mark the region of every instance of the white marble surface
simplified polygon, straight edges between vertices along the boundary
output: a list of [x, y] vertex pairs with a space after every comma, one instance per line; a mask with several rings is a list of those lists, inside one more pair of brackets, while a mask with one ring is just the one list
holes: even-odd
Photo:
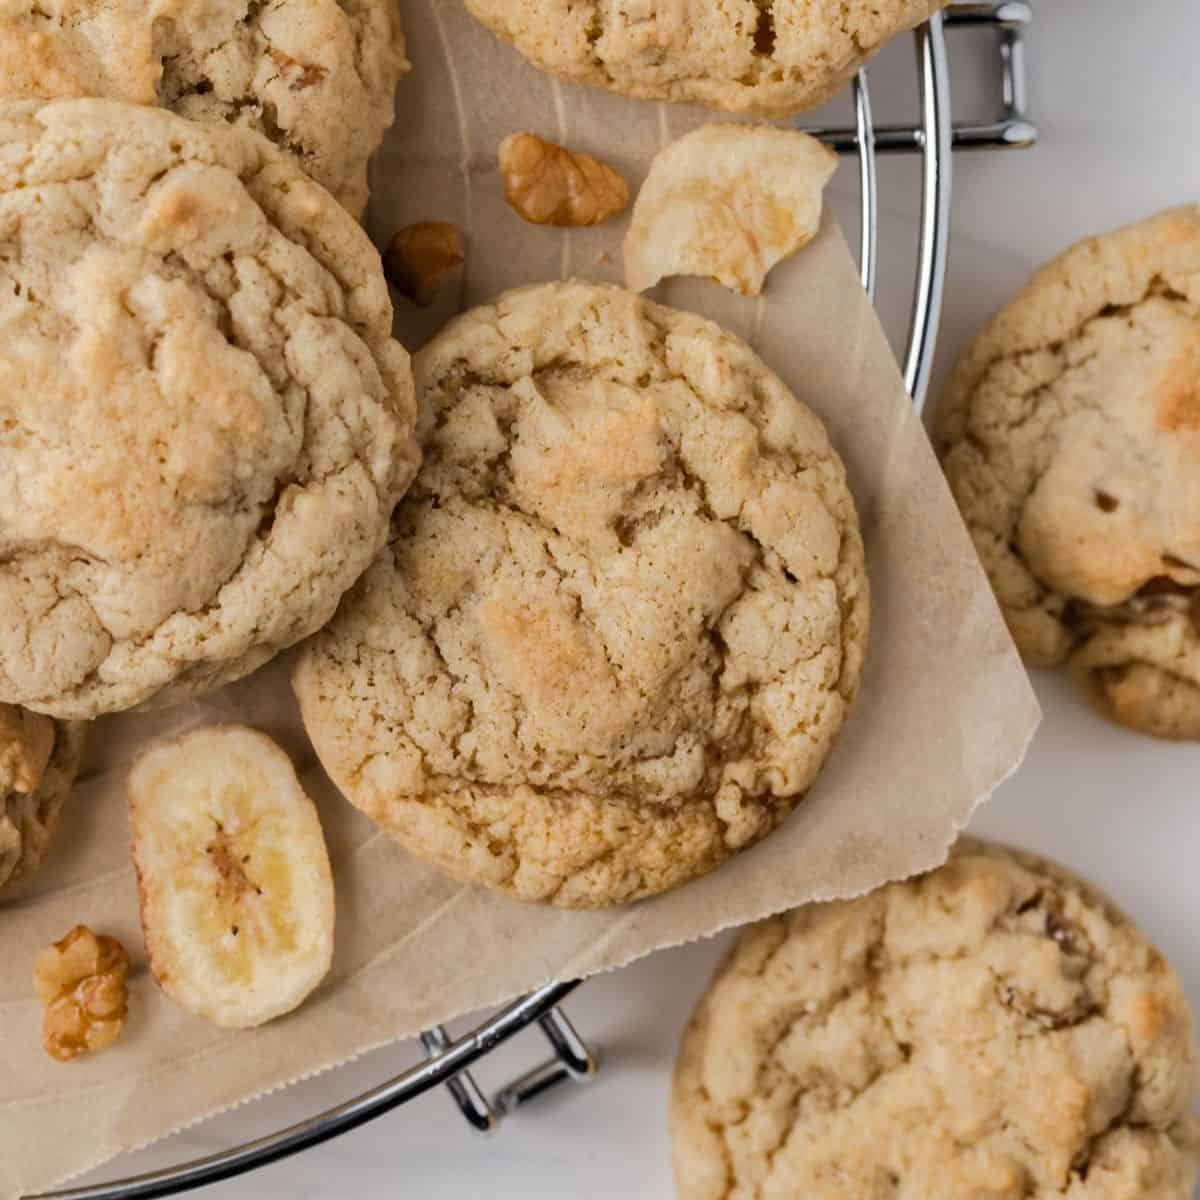
[[[1044, 135], [1036, 150], [957, 158], [953, 252], [939, 363], [943, 371], [974, 327], [1038, 261], [1073, 238], [1200, 195], [1200, 67], [1195, 0], [1039, 0], [1030, 61], [1033, 109]], [[441, 1092], [323, 1148], [202, 1193], [213, 1200], [429, 1197], [523, 1200], [557, 1198], [666, 1197], [672, 1195], [665, 1121], [666, 1085], [678, 1032], [723, 942], [671, 951], [585, 986], [567, 1007], [581, 1031], [604, 1050], [604, 1068], [596, 1082], [549, 1097], [512, 1120], [490, 1141], [470, 1135]], [[976, 829], [1056, 856], [1094, 878], [1140, 920], [1182, 972], [1193, 1001], [1200, 1009], [1200, 868], [1200, 746], [1161, 745], [1102, 725], [1062, 680], [1043, 674], [1036, 680], [1047, 718], [1023, 771], [999, 792], [977, 821]], [[413, 1047], [403, 1045], [208, 1123], [118, 1165], [137, 1171], [219, 1148], [294, 1120], [379, 1080], [417, 1058]], [[890, 161], [885, 167], [886, 317], [891, 329], [903, 326], [905, 255], [894, 248], [910, 239], [916, 177], [912, 165]], [[907, 45], [890, 53], [873, 80], [884, 116], [898, 119], [909, 102]], [[980, 98], [991, 80], [972, 34], [956, 33], [956, 94]], [[543, 1052], [532, 1033], [480, 1073], [493, 1085]], [[854, 178], [845, 167], [838, 189], [852, 197]]]

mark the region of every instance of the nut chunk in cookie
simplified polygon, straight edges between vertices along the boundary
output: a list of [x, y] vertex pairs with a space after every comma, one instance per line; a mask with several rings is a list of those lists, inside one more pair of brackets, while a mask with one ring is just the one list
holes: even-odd
[[582, 907], [620, 903], [685, 883], [773, 830], [809, 789], [838, 734], [856, 691], [867, 638], [868, 595], [859, 525], [842, 464], [820, 422], [739, 339], [699, 317], [652, 304], [621, 288], [559, 282], [512, 292], [456, 320], [416, 358], [425, 464], [395, 516], [388, 547], [300, 660], [295, 682], [306, 725], [324, 766], [347, 797], [412, 851], [454, 876], [528, 899]]
[[981, 332], [958, 367], [938, 413], [937, 435], [946, 473], [1020, 651], [1031, 665], [1068, 664], [1101, 711], [1123, 724], [1163, 737], [1200, 739], [1200, 207], [1170, 211], [1128, 228], [1081, 242], [1042, 269]]
[[356, 222], [325, 192], [262, 139], [244, 130], [199, 125], [158, 109], [98, 100], [0, 103], [0, 513], [0, 699], [59, 717], [79, 718], [194, 695], [245, 675], [323, 624], [384, 543], [391, 511], [416, 469], [415, 408], [409, 357], [391, 336], [392, 311], [378, 254]]
[[1191, 1110], [1197, 1062], [1191, 1015], [1176, 974], [1133, 925], [1080, 880], [1054, 865], [1014, 851], [967, 841], [943, 869], [848, 902], [809, 906], [754, 926], [742, 936], [697, 1007], [681, 1042], [671, 1101], [673, 1156], [680, 1200], [765, 1200], [780, 1197], [832, 1200], [1191, 1200], [1197, 1177], [1200, 1125]]

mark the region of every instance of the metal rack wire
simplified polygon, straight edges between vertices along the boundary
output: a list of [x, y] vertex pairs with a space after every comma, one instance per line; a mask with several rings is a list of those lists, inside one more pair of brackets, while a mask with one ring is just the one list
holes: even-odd
[[[895, 153], [921, 154], [921, 204], [916, 275], [903, 374], [909, 393], [920, 410], [927, 390], [941, 311], [948, 249], [953, 149], [1017, 149], [1034, 144], [1038, 131], [1028, 118], [1023, 34], [1034, 14], [1026, 0], [954, 3], [915, 31], [920, 112], [913, 125], [877, 125], [873, 118], [867, 72], [860, 72], [853, 83], [854, 126], [808, 128], [840, 153], [858, 157], [860, 197], [859, 259], [863, 286], [874, 300], [878, 265], [878, 155]], [[504, 1116], [562, 1082], [588, 1080], [596, 1071], [597, 1059], [559, 1007], [580, 981], [552, 983], [511, 1004], [462, 1037], [453, 1040], [441, 1025], [420, 1036], [427, 1061], [350, 1100], [284, 1129], [225, 1151], [158, 1171], [102, 1184], [72, 1187], [26, 1200], [143, 1200], [171, 1196], [251, 1171], [321, 1144], [380, 1117], [436, 1087], [445, 1085], [471, 1128], [492, 1132]], [[946, 29], [986, 29], [996, 40], [1002, 90], [997, 118], [983, 123], [952, 122]], [[470, 1073], [470, 1068], [494, 1049], [536, 1024], [553, 1054], [488, 1098]]]

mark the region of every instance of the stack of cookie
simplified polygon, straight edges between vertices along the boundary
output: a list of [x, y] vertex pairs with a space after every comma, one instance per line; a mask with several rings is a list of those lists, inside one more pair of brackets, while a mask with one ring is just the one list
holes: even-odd
[[[393, 519], [418, 465], [409, 361], [390, 335], [391, 311], [377, 256], [353, 220], [366, 203], [366, 163], [392, 118], [394, 85], [408, 64], [393, 0], [283, 0], [275, 5], [132, 5], [73, 0], [53, 7], [11, 3], [0, 16], [0, 302], [3, 429], [0, 700], [65, 722], [195, 696], [242, 676], [327, 624], [345, 593], [384, 551], [302, 662], [296, 684], [318, 752], [343, 791], [413, 850], [454, 874], [529, 898], [589, 906], [623, 902], [686, 882], [772, 830], [810, 786], [850, 709], [865, 653], [868, 604], [861, 537], [842, 467], [819, 423], [745, 346], [714, 326], [611, 289], [552, 285], [510, 297], [455, 324], [421, 358], [426, 469]], [[31, 812], [57, 812], [63, 771], [42, 787], [33, 768], [14, 773], [7, 817], [15, 854], [32, 859]], [[43, 763], [32, 720], [14, 709], [13, 756]], [[821, 69], [822, 88], [881, 39], [882, 27]], [[740, 22], [709, 39], [753, 42], [765, 65], [763, 31]], [[811, 101], [812, 79], [792, 71], [789, 107]], [[891, 27], [922, 16], [920, 5], [883, 23]]]
[[[392, 4], [284, 3], [268, 6], [9, 5], [0, 17], [0, 52], [11, 62], [0, 101], [0, 645], [1, 886], [24, 881], [47, 851], [79, 758], [85, 721], [120, 711], [179, 703], [241, 678], [319, 630], [300, 658], [295, 685], [316, 751], [343, 792], [411, 851], [452, 875], [528, 899], [584, 908], [624, 903], [683, 884], [772, 832], [804, 796], [833, 747], [855, 697], [866, 649], [869, 604], [862, 540], [844, 469], [822, 425], [741, 341], [710, 323], [608, 286], [551, 283], [511, 294], [451, 324], [412, 365], [396, 340], [380, 258], [356, 220], [365, 202], [365, 161], [392, 117], [391, 92], [406, 62]], [[315, 812], [278, 747], [232, 727], [146, 749], [129, 776], [129, 801], [148, 961], [165, 990], [184, 1007], [224, 1025], [257, 1025], [298, 1005], [329, 969], [334, 919], [329, 864]], [[124, 1018], [124, 949], [80, 926], [48, 950], [38, 978], [47, 1051], [62, 1061], [112, 1044]], [[810, 238], [820, 209], [819, 185], [795, 238]]]

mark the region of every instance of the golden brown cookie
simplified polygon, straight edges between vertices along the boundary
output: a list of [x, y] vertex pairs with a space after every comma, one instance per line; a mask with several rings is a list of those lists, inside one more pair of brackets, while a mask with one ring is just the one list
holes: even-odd
[[849, 902], [810, 906], [756, 925], [744, 934], [695, 1011], [683, 1039], [673, 1087], [671, 1119], [679, 1200], [758, 1200], [773, 1197], [837, 1200], [1190, 1200], [1196, 1180], [1200, 1129], [1192, 1112], [1196, 1062], [1191, 1018], [1179, 979], [1128, 919], [1069, 872], [1031, 856], [968, 840], [941, 870]]
[[199, 125], [164, 111], [99, 100], [0, 103], [0, 609], [0, 700], [62, 717], [80, 717], [193, 695], [244, 675], [324, 624], [385, 541], [391, 510], [416, 469], [415, 410], [408, 357], [391, 336], [391, 307], [377, 252], [344, 208], [261, 138], [245, 130]]
[[943, 6], [946, 0], [805, 0], [609, 0], [466, 0], [468, 10], [498, 35], [512, 42], [534, 65], [564, 77], [636, 97], [700, 103], [723, 110], [775, 118], [818, 106], [830, 97], [892, 36], [917, 25]]
[[0, 894], [30, 876], [41, 864], [53, 843], [65, 801], [79, 766], [85, 738], [85, 725], [59, 721], [9, 705], [0, 704]]
[[416, 358], [425, 462], [409, 497], [396, 512], [389, 547], [303, 656], [295, 680], [305, 722], [324, 767], [345, 794], [411, 850], [454, 876], [532, 899], [585, 908], [627, 901], [682, 884], [770, 832], [801, 799], [830, 751], [856, 691], [866, 642], [868, 609], [862, 542], [845, 472], [822, 424], [739, 339], [697, 316], [655, 305], [617, 287], [557, 282], [512, 292], [454, 322]]
[[367, 163], [394, 119], [394, 88], [408, 64], [395, 0], [184, 0], [0, 0], [0, 99], [82, 97], [91, 96], [164, 106], [192, 119], [251, 128], [267, 137], [358, 216], [367, 201]]
[[1200, 271], [1200, 208], [1172, 210], [1128, 228], [1079, 243], [1042, 269], [982, 331], [959, 365], [937, 415], [937, 437], [946, 473], [1018, 646], [1031, 665], [1069, 664], [1103, 712], [1127, 725], [1164, 737], [1200, 738]]

